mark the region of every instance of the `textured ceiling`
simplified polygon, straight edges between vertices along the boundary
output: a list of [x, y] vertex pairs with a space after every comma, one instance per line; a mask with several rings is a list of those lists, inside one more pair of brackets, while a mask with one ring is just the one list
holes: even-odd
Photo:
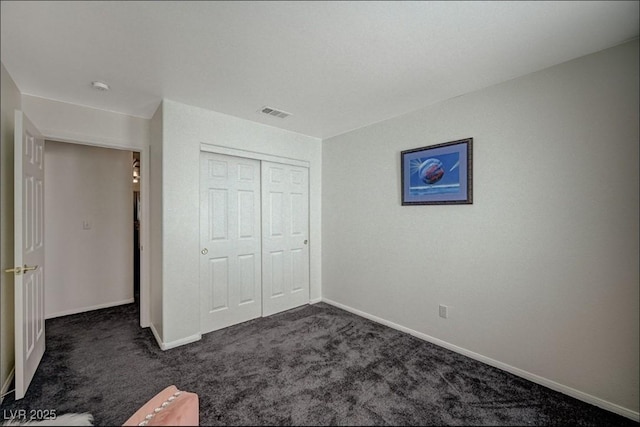
[[[1, 1], [1, 60], [23, 93], [147, 118], [153, 114], [162, 97], [312, 136], [326, 138], [609, 47], [639, 36], [639, 1], [496, 2], [191, 2], [47, 1], [41, 2]], [[285, 119], [267, 116], [257, 111], [267, 105], [293, 114]], [[103, 80], [111, 86], [110, 92], [100, 92], [89, 87], [92, 80]]]

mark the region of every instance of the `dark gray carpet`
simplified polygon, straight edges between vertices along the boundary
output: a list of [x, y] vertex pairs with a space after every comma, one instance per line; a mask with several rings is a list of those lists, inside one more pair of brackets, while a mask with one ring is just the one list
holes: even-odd
[[9, 395], [1, 406], [5, 415], [16, 409], [54, 409], [60, 414], [71, 412], [91, 412], [97, 425], [120, 425], [151, 397], [168, 385], [199, 393], [201, 425], [639, 425], [629, 420], [408, 335], [321, 303], [238, 325], [205, 335], [201, 341], [164, 352], [159, 349], [150, 331], [138, 328], [138, 312], [134, 304], [59, 318], [47, 321], [47, 351], [25, 398], [17, 402]]

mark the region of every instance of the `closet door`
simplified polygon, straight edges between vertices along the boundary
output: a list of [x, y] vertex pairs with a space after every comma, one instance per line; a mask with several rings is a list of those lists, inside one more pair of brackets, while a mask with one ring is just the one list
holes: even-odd
[[262, 258], [263, 280], [262, 291], [263, 317], [309, 303], [309, 260], [308, 229], [309, 207], [308, 172], [307, 168], [262, 161]]
[[200, 268], [201, 332], [205, 333], [262, 316], [261, 285], [260, 161], [210, 153], [201, 152], [200, 178], [200, 226], [201, 254]]

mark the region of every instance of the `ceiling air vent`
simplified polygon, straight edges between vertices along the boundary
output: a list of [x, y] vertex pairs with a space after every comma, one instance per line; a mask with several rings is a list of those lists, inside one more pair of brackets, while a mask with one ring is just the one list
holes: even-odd
[[291, 115], [292, 114], [282, 111], [269, 107], [264, 106], [260, 110], [261, 113], [280, 118], [284, 119], [285, 118]]

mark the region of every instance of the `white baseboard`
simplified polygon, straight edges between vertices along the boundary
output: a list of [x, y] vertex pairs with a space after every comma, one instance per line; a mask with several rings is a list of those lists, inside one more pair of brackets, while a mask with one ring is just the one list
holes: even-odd
[[162, 351], [167, 350], [184, 345], [194, 342], [198, 341], [202, 338], [202, 334], [197, 334], [177, 340], [167, 343], [162, 343], [160, 347], [161, 347]]
[[640, 421], [640, 413], [575, 389], [540, 376], [493, 359], [414, 330], [376, 316], [323, 297], [321, 301], [365, 318], [411, 335], [421, 339], [492, 366], [564, 394], [593, 405], [636, 421]]
[[6, 380], [5, 381], [2, 385], [2, 387], [0, 390], [0, 402], [1, 404], [4, 399], [6, 393], [7, 395], [9, 391], [9, 387], [10, 387], [15, 374], [15, 367], [13, 367], [9, 373]]
[[309, 304], [313, 305], [314, 304], [318, 304], [316, 303], [322, 302], [322, 298], [314, 298], [316, 299], [311, 299], [309, 300]]
[[75, 314], [81, 313], [94, 310], [112, 307], [127, 304], [132, 303], [136, 300], [134, 298], [130, 298], [125, 300], [100, 304], [92, 306], [77, 308], [54, 313], [45, 315], [45, 319], [49, 319]]
[[167, 343], [163, 342], [158, 333], [153, 323], [152, 325], [151, 323], [150, 328], [160, 348], [164, 351], [187, 344], [200, 340], [203, 336], [200, 334], [196, 334], [189, 337], [184, 338]]

